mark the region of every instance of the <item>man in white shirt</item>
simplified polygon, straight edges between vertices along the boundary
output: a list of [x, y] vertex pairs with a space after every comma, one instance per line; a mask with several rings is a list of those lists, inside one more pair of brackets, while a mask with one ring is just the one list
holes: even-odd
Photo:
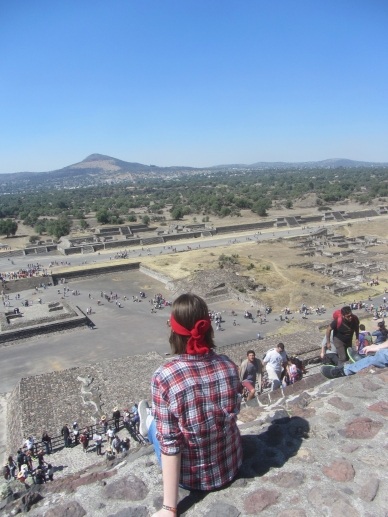
[[268, 379], [272, 382], [271, 390], [273, 391], [281, 387], [281, 375], [283, 368], [287, 363], [287, 356], [284, 347], [284, 343], [279, 343], [275, 348], [268, 351], [265, 356], [263, 362], [266, 366], [266, 370], [268, 375]]
[[28, 451], [30, 451], [33, 456], [34, 448], [34, 438], [31, 436], [29, 436], [27, 440], [26, 440], [24, 444]]

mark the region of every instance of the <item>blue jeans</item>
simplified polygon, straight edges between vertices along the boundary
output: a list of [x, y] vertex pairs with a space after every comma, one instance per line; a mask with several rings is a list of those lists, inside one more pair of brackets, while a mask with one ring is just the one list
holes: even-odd
[[153, 444], [154, 446], [156, 456], [159, 464], [162, 469], [160, 445], [156, 437], [156, 426], [154, 418], [148, 430], [148, 438], [149, 442]]
[[375, 356], [369, 355], [365, 357], [365, 358], [354, 363], [349, 365], [344, 365], [344, 371], [345, 375], [350, 375], [354, 374], [363, 369], [369, 366], [374, 366], [378, 368], [383, 368], [388, 366], [388, 349], [383, 349], [376, 352]]

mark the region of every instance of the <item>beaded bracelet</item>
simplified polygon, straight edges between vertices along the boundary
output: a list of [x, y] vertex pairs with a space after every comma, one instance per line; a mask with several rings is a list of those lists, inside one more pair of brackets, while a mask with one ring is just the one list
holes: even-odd
[[162, 509], [170, 511], [174, 513], [174, 514], [177, 513], [177, 508], [171, 507], [163, 504], [162, 507]]

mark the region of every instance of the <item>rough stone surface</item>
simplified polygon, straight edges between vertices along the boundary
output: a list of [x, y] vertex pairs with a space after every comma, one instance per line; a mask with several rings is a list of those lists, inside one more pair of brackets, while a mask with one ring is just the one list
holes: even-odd
[[348, 411], [352, 409], [354, 409], [354, 405], [351, 403], [344, 401], [342, 398], [338, 397], [332, 397], [332, 398], [328, 400], [328, 403], [337, 408], [344, 411]]
[[336, 413], [331, 412], [327, 412], [327, 413], [322, 414], [322, 417], [326, 422], [331, 423], [335, 423], [339, 421], [340, 420], [340, 416]]
[[367, 378], [362, 380], [362, 385], [364, 389], [370, 391], [374, 392], [378, 390], [382, 389], [382, 387], [375, 383], [370, 380], [370, 379]]
[[303, 509], [293, 508], [295, 509], [285, 510], [278, 514], [278, 517], [307, 517], [306, 513]]
[[360, 446], [357, 444], [347, 444], [349, 445], [345, 445], [342, 450], [343, 450], [344, 453], [351, 453], [357, 450]]
[[331, 507], [342, 502], [347, 503], [347, 498], [340, 492], [336, 490], [332, 490], [327, 488], [316, 487], [311, 490], [308, 494], [308, 499], [311, 504], [315, 507], [319, 509], [323, 507]]
[[[240, 427], [243, 437], [244, 460], [238, 477], [223, 489], [205, 494], [179, 489], [179, 513], [185, 517], [208, 517], [219, 514], [223, 517], [229, 510], [234, 514], [246, 517], [256, 515], [272, 517], [388, 517], [388, 442], [387, 438], [388, 420], [383, 414], [371, 411], [369, 407], [376, 404], [381, 410], [388, 399], [388, 384], [379, 375], [369, 374], [329, 381], [320, 379], [315, 388], [309, 387], [308, 397], [298, 399], [308, 401], [308, 407], [293, 407], [302, 413], [290, 417], [286, 410], [288, 397], [281, 398], [281, 406], [249, 408], [250, 415]], [[62, 504], [78, 501], [84, 509], [87, 517], [137, 517], [150, 516], [162, 506], [162, 476], [151, 446], [142, 446], [118, 457], [115, 461], [98, 460], [95, 454], [83, 454], [80, 447], [54, 453], [50, 458], [50, 462], [63, 468], [55, 474], [56, 481], [40, 487], [32, 487], [31, 493], [38, 490], [43, 499], [31, 507], [28, 517], [43, 517], [48, 510], [55, 510]], [[355, 422], [373, 429], [372, 436], [364, 440], [347, 438], [345, 426]], [[10, 517], [23, 509], [22, 495], [16, 500], [5, 500], [6, 506], [0, 510], [5, 517]], [[345, 411], [332, 405], [329, 401], [335, 397], [354, 405], [354, 409]], [[369, 375], [380, 389], [366, 390], [363, 386]], [[351, 397], [350, 393], [363, 391], [369, 393], [369, 398]], [[105, 494], [114, 491], [116, 486], [118, 498], [108, 498]], [[136, 476], [139, 484], [127, 482], [131, 476]], [[294, 400], [301, 395], [293, 392], [289, 396]], [[381, 430], [376, 435], [373, 421]], [[307, 416], [312, 407], [316, 412]], [[98, 462], [89, 466], [86, 462]], [[134, 500], [140, 494], [143, 499]]]
[[144, 506], [135, 506], [137, 507], [132, 507], [123, 509], [114, 514], [111, 514], [107, 517], [148, 517], [149, 515], [148, 509]]
[[287, 488], [295, 488], [303, 484], [305, 477], [303, 473], [298, 471], [291, 472], [282, 472], [276, 476], [270, 478], [270, 481], [280, 487]]
[[52, 509], [48, 510], [44, 515], [44, 517], [82, 517], [86, 515], [85, 509], [76, 501], [72, 501], [67, 503], [61, 504]]
[[203, 517], [237, 517], [240, 515], [240, 511], [235, 507], [231, 505], [227, 504], [223, 502], [217, 502], [212, 504], [208, 512]]
[[364, 439], [373, 438], [379, 431], [384, 425], [380, 422], [375, 421], [367, 417], [359, 417], [354, 420], [347, 423], [346, 426], [346, 438]]
[[148, 490], [144, 482], [135, 475], [130, 475], [127, 477], [111, 483], [104, 487], [103, 492], [104, 497], [108, 499], [120, 499], [132, 501], [139, 501], [144, 499], [148, 495]]
[[367, 502], [373, 501], [376, 496], [377, 492], [379, 488], [379, 480], [375, 478], [370, 478], [372, 479], [367, 480], [363, 483], [361, 488], [359, 492], [359, 497], [363, 500]]
[[277, 500], [280, 496], [278, 492], [273, 490], [259, 489], [253, 493], [248, 495], [245, 500], [244, 505], [246, 512], [250, 514], [257, 515], [262, 511], [269, 506], [276, 504]]
[[316, 457], [312, 451], [308, 449], [301, 448], [297, 453], [295, 459], [301, 462], [306, 463], [313, 463], [317, 461]]
[[379, 402], [368, 406], [368, 410], [376, 412], [386, 417], [388, 417], [388, 402], [382, 401]]
[[353, 480], [355, 473], [354, 469], [351, 463], [347, 461], [335, 461], [330, 465], [322, 468], [322, 472], [328, 477], [336, 481], [344, 482]]

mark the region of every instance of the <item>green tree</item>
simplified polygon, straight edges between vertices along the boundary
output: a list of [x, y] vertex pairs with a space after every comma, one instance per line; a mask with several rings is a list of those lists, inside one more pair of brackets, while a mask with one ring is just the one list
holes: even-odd
[[38, 221], [35, 226], [34, 229], [35, 232], [40, 235], [44, 232], [46, 231], [46, 227], [45, 222], [44, 220], [38, 220]]
[[11, 235], [15, 235], [17, 231], [18, 227], [17, 223], [16, 222], [11, 220], [12, 219], [8, 219], [4, 220], [0, 220], [0, 234], [8, 236], [7, 237], [7, 238]]
[[72, 225], [72, 221], [65, 217], [55, 220], [52, 219], [46, 222], [46, 229], [47, 233], [54, 236], [58, 239], [62, 238], [61, 237], [69, 234]]
[[136, 222], [137, 220], [137, 218], [135, 214], [129, 214], [127, 218], [127, 221], [130, 222]]
[[255, 202], [252, 208], [252, 211], [257, 213], [258, 215], [263, 217], [267, 215], [267, 210], [272, 206], [272, 202], [268, 199], [262, 198]]
[[172, 211], [171, 215], [174, 220], [177, 220], [182, 219], [184, 215], [184, 211], [182, 207], [175, 207]]
[[144, 224], [149, 225], [150, 221], [150, 217], [148, 215], [144, 215], [142, 218], [143, 225]]
[[105, 209], [101, 209], [96, 212], [96, 217], [97, 221], [101, 224], [106, 224], [110, 222], [110, 217], [108, 211]]
[[89, 227], [89, 225], [85, 219], [81, 219], [79, 223], [81, 228], [81, 229], [85, 229]]
[[293, 206], [293, 202], [291, 200], [287, 200], [285, 204], [285, 205], [287, 209], [291, 209]]

